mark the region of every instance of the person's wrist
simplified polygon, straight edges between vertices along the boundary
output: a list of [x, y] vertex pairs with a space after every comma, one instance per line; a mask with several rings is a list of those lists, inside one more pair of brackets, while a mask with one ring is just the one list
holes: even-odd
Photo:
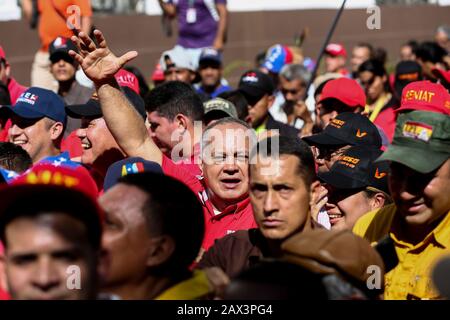
[[106, 79], [99, 81], [94, 81], [94, 85], [95, 87], [97, 92], [108, 86], [112, 87], [119, 88], [119, 86], [115, 78], [113, 77], [111, 78]]

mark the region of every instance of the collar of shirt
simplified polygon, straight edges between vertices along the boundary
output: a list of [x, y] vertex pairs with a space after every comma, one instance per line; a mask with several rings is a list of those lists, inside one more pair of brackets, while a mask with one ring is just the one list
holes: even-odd
[[222, 212], [218, 214], [214, 214], [214, 211], [213, 206], [211, 201], [207, 201], [206, 206], [210, 214], [211, 218], [211, 220], [219, 220], [223, 218], [225, 216], [232, 214], [239, 215], [235, 218], [238, 218], [244, 213], [248, 206], [250, 206], [250, 199], [251, 198], [247, 197], [245, 199], [235, 204], [230, 205], [225, 208]]
[[450, 237], [450, 210], [445, 216], [441, 222], [420, 242], [415, 245], [411, 244], [406, 240], [399, 240], [398, 236], [399, 220], [397, 219], [398, 215], [395, 215], [390, 234], [391, 237], [398, 245], [406, 247], [410, 249], [416, 249], [420, 248], [428, 243], [433, 240], [437, 243], [444, 248], [448, 248], [450, 245], [449, 241]]

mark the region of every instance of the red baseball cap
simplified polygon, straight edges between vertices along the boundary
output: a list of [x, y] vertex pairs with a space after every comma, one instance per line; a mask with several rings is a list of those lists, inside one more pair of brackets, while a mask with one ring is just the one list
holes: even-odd
[[102, 224], [104, 220], [104, 214], [93, 195], [98, 190], [95, 183], [85, 168], [81, 167], [74, 169], [69, 167], [50, 165], [52, 164], [37, 164], [9, 184], [4, 186], [0, 187], [0, 227], [0, 232], [4, 232], [6, 225], [10, 219], [20, 215], [21, 211], [10, 211], [11, 206], [24, 206], [38, 209], [41, 207], [49, 213], [53, 213], [64, 212], [74, 217], [83, 223], [86, 227], [88, 240], [98, 248], [101, 244]]
[[82, 166], [79, 166], [75, 168], [69, 167], [62, 165], [56, 166], [49, 163], [38, 163], [18, 177], [11, 181], [9, 185], [23, 185], [27, 184], [34, 185], [56, 185], [76, 189], [82, 192], [96, 201], [98, 194], [98, 189], [96, 183], [89, 173], [87, 169]]
[[344, 77], [332, 80], [328, 81], [323, 89], [321, 97], [320, 103], [327, 99], [333, 98], [338, 100], [342, 102], [350, 107], [365, 107], [366, 101], [366, 96], [363, 90], [359, 84], [354, 80], [347, 78]]
[[140, 94], [139, 83], [137, 77], [132, 73], [126, 70], [122, 69], [120, 69], [115, 75], [116, 80], [121, 87], [128, 87], [138, 94], [139, 95]]
[[152, 75], [152, 81], [165, 81], [164, 72], [162, 68], [161, 64], [158, 63], [155, 67], [155, 69]]
[[341, 44], [333, 43], [329, 43], [326, 48], [325, 51], [325, 53], [334, 57], [339, 56], [347, 57], [347, 53], [343, 45]]
[[409, 84], [403, 89], [400, 108], [397, 109], [396, 112], [401, 112], [405, 110], [411, 110], [430, 111], [450, 115], [450, 95], [444, 87], [440, 84], [433, 83], [429, 81], [417, 81]]

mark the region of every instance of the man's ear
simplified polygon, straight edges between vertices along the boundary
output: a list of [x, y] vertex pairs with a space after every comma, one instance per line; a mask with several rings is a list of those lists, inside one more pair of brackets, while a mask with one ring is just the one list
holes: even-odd
[[330, 119], [333, 119], [337, 117], [338, 116], [338, 112], [335, 110], [334, 110], [330, 112]]
[[386, 195], [381, 192], [377, 192], [370, 200], [370, 205], [372, 210], [378, 209], [383, 207], [385, 205], [386, 201]]
[[271, 108], [275, 100], [275, 96], [273, 95], [269, 95], [268, 98], [268, 108]]
[[62, 123], [60, 122], [56, 122], [51, 126], [50, 131], [50, 135], [52, 140], [56, 140], [62, 135], [64, 131], [64, 127]]
[[317, 198], [323, 187], [321, 185], [319, 180], [313, 181], [310, 187], [310, 197], [312, 203], [316, 198]]
[[147, 266], [152, 267], [156, 267], [161, 265], [167, 261], [171, 258], [175, 250], [176, 245], [174, 240], [172, 237], [165, 235], [157, 237], [154, 237], [149, 240], [149, 249], [147, 261]]
[[5, 68], [5, 73], [7, 78], [11, 77], [10, 76], [11, 69], [9, 64], [7, 64]]
[[183, 131], [188, 129], [188, 125], [190, 120], [184, 115], [182, 114], [177, 114], [174, 119], [174, 121], [176, 124], [177, 128], [181, 129], [185, 129]]
[[196, 77], [196, 73], [191, 71], [190, 72], [190, 76], [189, 76], [191, 84], [195, 79]]

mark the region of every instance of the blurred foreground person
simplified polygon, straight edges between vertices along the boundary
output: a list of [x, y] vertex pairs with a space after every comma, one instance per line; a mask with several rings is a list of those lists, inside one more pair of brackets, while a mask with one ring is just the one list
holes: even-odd
[[[201, 204], [188, 187], [176, 180], [158, 173], [144, 172], [124, 176], [98, 200], [105, 213], [105, 223], [102, 244], [111, 261], [111, 265], [102, 291], [117, 295], [122, 299], [159, 299], [164, 300], [181, 299], [186, 300], [202, 298], [208, 295], [210, 291], [209, 284], [205, 273], [198, 271], [191, 272], [189, 268], [199, 253], [204, 233], [204, 223]], [[176, 201], [173, 200], [176, 193]]]
[[282, 254], [279, 259], [267, 259], [245, 271], [232, 280], [225, 293], [225, 298], [235, 300], [278, 300], [282, 299], [329, 300], [358, 300], [379, 299], [383, 289], [384, 266], [382, 258], [370, 245], [367, 241], [354, 235], [349, 231], [330, 231], [322, 229], [304, 231], [294, 235], [281, 244]]
[[101, 278], [107, 264], [100, 254], [101, 232], [101, 213], [92, 195], [97, 192], [96, 186], [88, 174], [72, 169], [44, 164], [36, 167], [0, 190], [0, 236], [5, 248], [3, 262], [9, 290], [12, 299], [39, 300], [93, 299], [100, 298], [98, 294]]

